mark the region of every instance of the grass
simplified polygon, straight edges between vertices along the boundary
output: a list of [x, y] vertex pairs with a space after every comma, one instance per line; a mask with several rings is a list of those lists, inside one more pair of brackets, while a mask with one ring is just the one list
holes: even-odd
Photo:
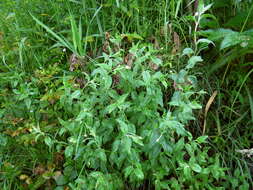
[[[252, 175], [253, 159], [236, 151], [252, 148], [253, 102], [252, 97], [252, 49], [253, 41], [252, 26], [253, 7], [249, 2], [209, 0], [203, 7], [200, 0], [198, 11], [208, 9], [201, 15], [194, 17], [194, 2], [185, 0], [146, 0], [119, 1], [65, 0], [52, 0], [48, 1], [34, 0], [15, 1], [6, 0], [0, 3], [0, 132], [0, 186], [4, 189], [82, 189], [82, 184], [90, 184], [85, 188], [112, 189], [119, 187], [127, 189], [174, 189], [187, 188], [198, 189], [205, 188], [214, 189], [219, 186], [225, 189], [249, 189], [253, 188]], [[117, 170], [116, 154], [112, 154], [115, 145], [124, 127], [143, 124], [143, 117], [155, 127], [155, 119], [159, 124], [169, 110], [175, 118], [191, 133], [192, 138], [184, 137], [180, 127], [164, 142], [173, 142], [175, 151], [181, 147], [185, 155], [179, 164], [174, 153], [166, 154], [166, 144], [162, 144], [162, 149], [157, 160], [151, 160], [159, 153], [139, 148], [155, 140], [162, 141], [165, 132], [155, 134], [148, 139], [148, 135], [153, 133], [151, 129], [143, 130], [138, 128], [128, 136], [132, 141], [130, 158], [141, 159], [141, 164], [124, 160], [121, 169]], [[93, 129], [87, 124], [80, 124], [86, 116], [91, 123], [90, 113], [99, 121], [94, 126], [103, 121], [104, 116], [113, 128], [113, 136], [102, 136], [110, 132], [111, 128], [106, 129], [100, 128]], [[193, 184], [200, 179], [205, 181], [207, 168], [215, 168], [219, 173], [209, 173], [210, 180], [208, 184], [200, 183]], [[136, 103], [136, 107], [131, 111], [142, 118], [134, 118], [130, 113], [121, 111]], [[208, 138], [204, 146], [195, 139], [202, 138], [203, 129]], [[144, 105], [146, 111], [141, 114], [134, 109], [138, 109], [136, 95], [140, 104]], [[218, 39], [220, 28], [230, 29], [227, 35]], [[162, 94], [162, 99], [153, 99], [152, 93]], [[198, 108], [197, 100], [203, 105], [200, 111], [187, 110]], [[117, 128], [115, 123], [108, 120], [109, 115], [122, 128]], [[183, 54], [184, 48], [193, 48], [192, 52]], [[95, 107], [84, 112], [86, 104]], [[105, 158], [112, 166], [102, 165]], [[122, 65], [126, 64], [129, 71], [124, 71]], [[195, 66], [191, 68], [189, 59], [193, 61]], [[90, 154], [82, 153], [83, 149], [87, 149]], [[120, 77], [126, 80], [123, 86], [121, 82]], [[135, 62], [144, 64], [135, 67]], [[207, 91], [205, 96], [199, 90]], [[196, 118], [194, 122], [190, 121], [190, 117]], [[86, 158], [78, 158], [81, 153]], [[178, 91], [186, 93], [179, 96]], [[200, 158], [207, 159], [205, 164]], [[179, 186], [170, 184], [170, 180]], [[171, 158], [170, 164], [166, 158]], [[116, 173], [122, 170], [124, 174]], [[195, 159], [194, 154], [200, 155]], [[152, 112], [158, 115], [153, 117]], [[162, 127], [158, 130], [167, 130]], [[155, 164], [158, 159], [160, 164]], [[105, 145], [103, 139], [107, 139]], [[159, 148], [154, 146], [157, 152]]]

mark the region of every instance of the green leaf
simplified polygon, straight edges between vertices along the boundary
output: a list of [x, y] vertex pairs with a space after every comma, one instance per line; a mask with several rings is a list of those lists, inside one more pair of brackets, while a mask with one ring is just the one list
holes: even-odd
[[134, 142], [140, 145], [140, 146], [144, 146], [143, 141], [142, 143], [143, 138], [140, 136], [135, 135], [131, 134], [126, 135], [130, 137], [131, 137], [133, 141]]
[[112, 152], [116, 152], [119, 148], [120, 144], [120, 141], [119, 140], [115, 140], [113, 143], [112, 148]]
[[7, 137], [2, 134], [0, 134], [0, 146], [4, 147], [5, 146], [7, 145], [8, 141]]
[[182, 93], [180, 91], [176, 91], [176, 93], [175, 91], [170, 102], [169, 101], [169, 105], [176, 106], [180, 106], [182, 99]]
[[183, 172], [184, 174], [187, 179], [191, 179], [192, 176], [191, 171], [191, 167], [190, 169], [189, 165], [185, 164], [183, 164]]
[[51, 148], [53, 144], [53, 142], [51, 138], [47, 136], [48, 137], [45, 137], [44, 141], [46, 145], [47, 145]]
[[142, 74], [143, 79], [147, 86], [148, 83], [149, 84], [151, 77], [149, 71], [143, 71]]
[[190, 166], [192, 170], [198, 173], [200, 173], [202, 170], [202, 168], [200, 167], [201, 166], [195, 163], [193, 164], [190, 165]]
[[112, 78], [108, 75], [107, 75], [103, 77], [104, 83], [104, 89], [110, 89], [110, 88], [112, 84]]
[[74, 46], [75, 51], [78, 52], [78, 55], [83, 56], [84, 54], [84, 52], [82, 40], [82, 31], [81, 18], [79, 21], [79, 27], [77, 27], [76, 20], [75, 22], [74, 15], [70, 13], [71, 30], [72, 34], [72, 39]]
[[195, 141], [200, 144], [205, 143], [206, 143], [206, 138], [207, 140], [208, 136], [201, 136], [199, 137], [195, 140]]
[[97, 171], [93, 171], [95, 172], [91, 172], [90, 175], [90, 176], [94, 178], [98, 178], [102, 176], [103, 174], [104, 173]]
[[185, 145], [184, 138], [181, 138], [174, 146], [174, 151], [178, 152], [177, 151], [179, 152], [183, 150], [181, 149], [183, 149]]
[[212, 7], [212, 4], [208, 4], [207, 6], [204, 6], [204, 4], [202, 0], [200, 0], [198, 6], [198, 14], [199, 16], [203, 14]]
[[134, 169], [133, 166], [128, 166], [128, 167], [124, 169], [124, 175], [126, 179], [129, 175], [130, 176]]
[[210, 169], [209, 168], [205, 168], [201, 170], [203, 171], [200, 173], [208, 175], [210, 173]]
[[156, 57], [152, 57], [151, 60], [154, 64], [158, 66], [162, 65], [162, 60]]
[[182, 53], [183, 57], [185, 55], [191, 56], [189, 55], [194, 54], [194, 51], [190, 48], [185, 48], [183, 51], [183, 55]]
[[68, 181], [67, 180], [65, 176], [63, 175], [61, 175], [55, 179], [57, 185], [61, 186], [67, 184]]
[[[237, 12], [234, 16], [229, 19], [227, 23], [226, 23], [223, 25], [227, 28], [232, 28], [240, 30], [242, 26], [247, 19], [248, 15], [249, 16], [249, 20], [252, 20], [253, 18], [252, 10], [248, 9], [244, 9], [244, 11], [237, 11]], [[248, 24], [250, 24], [249, 22]]]
[[31, 99], [25, 99], [25, 102], [27, 109], [30, 109], [31, 105], [31, 101], [32, 103]]
[[134, 169], [133, 173], [134, 173], [136, 177], [140, 180], [143, 180], [144, 179], [144, 175], [143, 171], [139, 168], [135, 168], [137, 169]]
[[227, 29], [222, 28], [214, 30], [209, 30], [201, 31], [200, 34], [204, 36], [208, 37], [209, 40], [214, 41], [219, 41], [223, 39], [225, 37], [232, 34], [232, 35], [236, 33], [236, 32], [230, 29]]
[[186, 67], [186, 69], [192, 69], [195, 65], [196, 63], [201, 62], [204, 60], [199, 56], [194, 56], [190, 58]]
[[57, 187], [53, 189], [55, 190], [64, 190], [64, 187], [62, 186], [57, 186]]
[[129, 39], [127, 40], [131, 42], [135, 39], [142, 40], [144, 39], [139, 35], [136, 33], [125, 33], [127, 34], [123, 34], [121, 35], [122, 39], [125, 38]]
[[67, 146], [67, 147], [64, 152], [66, 157], [68, 158], [72, 156], [74, 151], [74, 147], [71, 145]]
[[129, 94], [128, 93], [121, 96], [117, 99], [117, 104], [119, 105], [124, 103]]
[[198, 104], [198, 103], [194, 101], [192, 102], [189, 104], [188, 104], [191, 109], [201, 109], [202, 108], [201, 104]]
[[229, 35], [225, 36], [225, 37], [222, 41], [220, 46], [220, 50], [236, 45], [242, 42], [241, 37], [240, 39], [240, 34], [236, 32], [237, 33], [232, 33]]
[[190, 156], [194, 156], [194, 152], [193, 148], [190, 144], [186, 144], [185, 147]]
[[71, 95], [71, 99], [76, 99], [80, 97], [81, 93], [81, 91], [79, 90], [74, 91]]
[[127, 137], [126, 135], [121, 141], [121, 145], [123, 146], [123, 149], [126, 153], [131, 154], [131, 150], [132, 142], [131, 138]]
[[118, 107], [117, 104], [112, 104], [106, 107], [106, 112], [108, 112], [110, 114], [111, 113]]
[[102, 162], [106, 162], [107, 161], [107, 157], [104, 151], [105, 150], [99, 150], [97, 154], [98, 157]]
[[124, 133], [122, 134], [127, 134], [128, 132], [128, 126], [125, 122], [120, 119], [116, 119], [116, 120], [119, 124], [120, 126], [120, 130]]
[[215, 46], [215, 45], [211, 40], [207, 39], [200, 39], [197, 41], [197, 45], [202, 43], [211, 44]]
[[76, 121], [81, 121], [88, 115], [87, 110], [82, 110], [78, 115], [76, 119]]

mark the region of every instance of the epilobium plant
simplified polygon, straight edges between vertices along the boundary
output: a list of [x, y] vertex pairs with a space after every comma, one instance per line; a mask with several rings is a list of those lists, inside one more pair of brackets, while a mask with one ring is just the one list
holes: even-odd
[[[201, 145], [207, 140], [205, 136], [194, 139], [191, 134], [184, 128], [188, 121], [194, 119], [193, 110], [201, 108], [196, 97], [202, 92], [195, 91], [196, 78], [187, 74], [197, 61], [201, 61], [200, 57], [192, 57], [185, 69], [177, 73], [173, 73], [168, 76], [151, 66], [163, 63], [160, 59], [156, 58], [150, 46], [135, 44], [128, 51], [118, 48], [109, 47], [108, 54], [104, 53], [99, 63], [95, 64], [90, 75], [86, 77], [86, 86], [82, 89], [73, 89], [66, 79], [64, 85], [61, 89], [65, 92], [60, 99], [61, 106], [65, 113], [64, 118], [59, 118], [62, 128], [58, 134], [68, 136], [68, 143], [55, 143], [58, 150], [64, 149], [66, 159], [64, 172], [56, 181], [59, 185], [67, 184], [73, 189], [136, 189], [143, 186], [148, 189], [215, 189], [217, 182], [224, 177], [224, 169], [220, 167], [218, 157], [214, 156], [210, 158], [208, 154], [208, 146]], [[170, 88], [174, 88], [175, 92], [169, 102], [164, 101], [164, 92]], [[169, 77], [174, 81], [174, 87], [170, 84]]]

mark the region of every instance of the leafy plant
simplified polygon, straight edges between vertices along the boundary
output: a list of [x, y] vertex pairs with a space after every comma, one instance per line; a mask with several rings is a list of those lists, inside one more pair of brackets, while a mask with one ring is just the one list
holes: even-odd
[[[1, 189], [57, 189], [231, 189], [250, 189], [253, 183], [251, 178], [252, 159], [249, 154], [242, 154], [247, 150], [251, 150], [252, 118], [253, 108], [251, 88], [252, 62], [252, 5], [251, 1], [217, 0], [200, 1], [182, 0], [142, 0], [120, 1], [116, 0], [99, 1], [93, 0], [43, 1], [39, 0], [19, 1], [6, 0], [0, 2], [0, 183]], [[205, 103], [206, 93], [211, 95], [205, 110], [203, 129], [202, 107]], [[200, 136], [202, 130], [209, 136]]]
[[[168, 90], [169, 84], [166, 75], [159, 71], [153, 70], [148, 63], [153, 60], [154, 55], [149, 51], [150, 47], [136, 44], [127, 51], [121, 49], [115, 52], [110, 47], [110, 53], [101, 56], [101, 63], [95, 64], [89, 78], [86, 78], [86, 88], [74, 91], [65, 80], [63, 88], [65, 92], [60, 101], [63, 109], [70, 117], [59, 118], [62, 128], [58, 134], [68, 136], [68, 146], [63, 146], [66, 159], [65, 167], [69, 168], [76, 173], [74, 183], [72, 178], [62, 174], [72, 188], [81, 189], [102, 189], [137, 188], [147, 183], [147, 188], [166, 189], [193, 188], [197, 189], [210, 188], [215, 188], [215, 182], [224, 177], [224, 169], [220, 168], [218, 159], [208, 158], [208, 147], [201, 147], [207, 137], [200, 137], [194, 140], [192, 136], [185, 128], [189, 121], [194, 119], [192, 110], [202, 108], [197, 102], [197, 96], [204, 92], [195, 92], [196, 78], [188, 74], [191, 68], [201, 59], [197, 57], [192, 57], [185, 69], [177, 73], [173, 73], [169, 76], [175, 84], [175, 91], [170, 102], [164, 102], [163, 92]], [[133, 54], [130, 66], [129, 61], [123, 64], [123, 55]], [[162, 62], [157, 60], [154, 64]]]

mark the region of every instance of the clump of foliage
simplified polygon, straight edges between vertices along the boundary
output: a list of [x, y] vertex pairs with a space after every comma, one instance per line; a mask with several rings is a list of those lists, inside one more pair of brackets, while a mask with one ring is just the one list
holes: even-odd
[[[54, 179], [59, 188], [66, 185], [74, 189], [135, 189], [141, 187], [160, 189], [174, 189], [189, 188], [198, 189], [219, 187], [218, 181], [224, 178], [224, 169], [220, 167], [218, 156], [209, 157], [209, 147], [204, 145], [206, 141], [206, 136], [193, 139], [192, 134], [185, 129], [189, 122], [194, 119], [193, 110], [202, 108], [197, 102], [199, 96], [204, 92], [196, 90], [196, 77], [190, 75], [190, 71], [198, 61], [202, 61], [199, 56], [190, 57], [187, 67], [179, 72], [173, 72], [169, 74], [165, 74], [158, 69], [163, 61], [156, 57], [152, 45], [138, 44], [131, 46], [127, 50], [121, 49], [121, 39], [113, 38], [109, 40], [112, 47], [108, 46], [108, 53], [104, 53], [99, 59], [84, 63], [81, 69], [74, 71], [83, 82], [82, 86], [76, 84], [76, 80], [70, 75], [64, 75], [58, 79], [45, 78], [47, 74], [42, 71], [35, 72], [38, 78], [34, 78], [25, 84], [15, 84], [13, 91], [14, 104], [6, 106], [1, 117], [7, 117], [15, 107], [22, 109], [21, 115], [30, 110], [28, 114], [15, 117], [23, 118], [27, 117], [27, 127], [7, 133], [14, 137], [21, 133], [25, 133], [18, 137], [22, 143], [31, 144], [35, 147], [39, 146], [42, 141], [48, 146], [50, 152], [64, 156], [64, 167], [56, 166], [49, 169], [43, 169], [43, 178]], [[56, 64], [51, 70], [50, 75], [59, 74], [60, 70]], [[30, 188], [35, 188], [42, 179], [38, 178], [35, 184], [30, 184]], [[37, 88], [42, 85], [47, 85], [47, 89]], [[172, 98], [165, 98], [165, 93]], [[31, 121], [38, 123], [31, 126]], [[3, 128], [6, 134], [7, 128]], [[20, 171], [15, 175], [21, 175]], [[42, 184], [47, 181], [42, 180]]]
[[[252, 83], [250, 79], [252, 74], [252, 1], [218, 0], [198, 1], [183, 0], [141, 1], [134, 0], [130, 3], [126, 1], [65, 0], [45, 1], [38, 0], [18, 1], [4, 0], [0, 5], [0, 49], [0, 184], [3, 190], [16, 189], [60, 189], [185, 189], [250, 189], [252, 184], [250, 171], [252, 167], [251, 148], [252, 144], [251, 140], [253, 115]], [[206, 94], [203, 89], [212, 95], [204, 109]]]
[[[187, 67], [179, 72], [166, 76], [162, 72], [153, 70], [149, 67], [148, 62], [159, 65], [162, 61], [152, 55], [152, 48], [138, 45], [134, 45], [127, 52], [121, 49], [116, 52], [111, 51], [101, 57], [103, 63], [96, 63], [91, 74], [86, 80], [85, 89], [72, 91], [66, 83], [64, 87], [65, 94], [60, 98], [64, 111], [72, 117], [58, 118], [63, 127], [60, 131], [60, 135], [67, 135], [69, 143], [64, 151], [66, 158], [65, 166], [76, 172], [76, 183], [71, 182], [71, 187], [83, 189], [120, 189], [137, 188], [146, 184], [147, 188], [164, 189], [171, 189], [192, 188], [197, 189], [214, 188], [216, 183], [224, 176], [224, 170], [220, 167], [218, 157], [208, 158], [208, 148], [200, 145], [205, 142], [206, 137], [200, 137], [194, 141], [191, 134], [185, 128], [189, 121], [194, 119], [192, 110], [202, 108], [196, 101], [201, 92], [197, 92], [193, 87], [196, 77], [189, 75], [188, 70], [194, 63], [193, 57]], [[172, 78], [177, 86], [170, 102], [165, 102], [163, 92], [172, 87], [171, 83], [168, 83], [167, 77]], [[128, 60], [128, 65], [122, 64], [124, 54], [131, 54], [133, 60]], [[69, 180], [67, 175], [63, 176]]]

